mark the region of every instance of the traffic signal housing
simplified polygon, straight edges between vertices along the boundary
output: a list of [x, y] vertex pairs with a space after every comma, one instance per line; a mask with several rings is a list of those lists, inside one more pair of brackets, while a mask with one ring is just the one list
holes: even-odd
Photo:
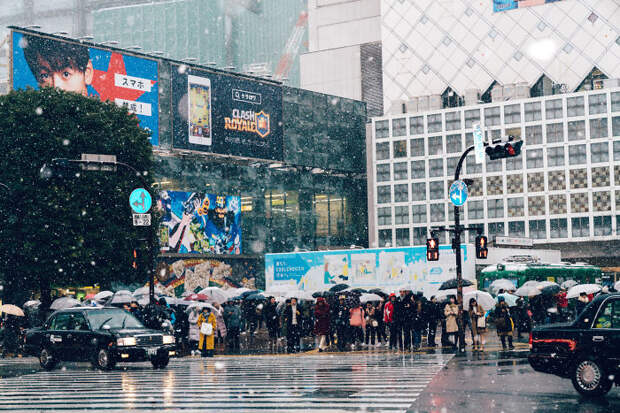
[[427, 241], [427, 261], [438, 261], [439, 259], [439, 240], [436, 238], [428, 238]]
[[475, 240], [476, 256], [477, 259], [486, 259], [488, 256], [487, 237], [485, 236], [477, 236]]
[[509, 158], [519, 156], [521, 153], [521, 148], [523, 144], [522, 140], [517, 141], [513, 141], [514, 138], [511, 137], [508, 142], [501, 143], [494, 145], [490, 145], [486, 147], [485, 151], [491, 160], [495, 160], [505, 158]]

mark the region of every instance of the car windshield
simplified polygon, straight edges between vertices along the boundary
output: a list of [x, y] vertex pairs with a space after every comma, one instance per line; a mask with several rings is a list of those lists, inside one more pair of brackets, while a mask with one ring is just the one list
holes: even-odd
[[87, 316], [93, 330], [102, 329], [103, 325], [108, 325], [112, 329], [117, 329], [126, 328], [130, 329], [145, 328], [132, 314], [120, 309], [103, 309], [105, 310], [91, 311], [87, 312]]

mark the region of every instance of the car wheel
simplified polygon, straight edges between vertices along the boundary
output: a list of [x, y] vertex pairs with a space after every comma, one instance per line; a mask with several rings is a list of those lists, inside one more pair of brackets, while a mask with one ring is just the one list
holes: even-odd
[[95, 356], [93, 364], [98, 368], [102, 370], [109, 370], [113, 368], [115, 364], [110, 353], [107, 349], [99, 349]]
[[157, 357], [151, 360], [151, 362], [153, 366], [153, 368], [158, 369], [162, 369], [166, 367], [169, 363], [170, 358], [166, 354], [166, 356]]
[[584, 396], [589, 397], [595, 397], [602, 396], [608, 393], [612, 387], [613, 383], [608, 377], [607, 374], [598, 361], [590, 358], [586, 358], [578, 361], [575, 365], [571, 378], [573, 385], [578, 392]]
[[51, 351], [46, 348], [42, 348], [39, 355], [39, 361], [42, 368], [48, 371], [52, 370], [57, 366], [58, 362], [58, 360], [52, 355]]

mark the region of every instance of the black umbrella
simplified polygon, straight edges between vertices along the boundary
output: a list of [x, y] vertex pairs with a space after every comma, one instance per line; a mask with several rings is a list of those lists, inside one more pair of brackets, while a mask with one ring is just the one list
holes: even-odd
[[312, 294], [312, 297], [315, 298], [323, 297], [324, 296], [324, 292], [316, 292]]
[[548, 295], [554, 295], [560, 292], [561, 291], [561, 287], [558, 285], [550, 285], [545, 287], [541, 290], [541, 294]]
[[385, 299], [389, 295], [382, 290], [377, 288], [376, 289], [372, 289], [367, 292], [371, 293], [376, 294], [384, 298]]
[[265, 301], [266, 299], [266, 297], [261, 294], [257, 293], [253, 293], [255, 294], [251, 294], [244, 297], [245, 301]]
[[334, 292], [340, 292], [349, 288], [349, 285], [345, 284], [338, 284], [331, 287], [329, 291]]
[[246, 291], [240, 294], [241, 297], [245, 297], [256, 294], [260, 293], [260, 291], [256, 290], [249, 290], [251, 291]]
[[368, 291], [362, 288], [354, 288], [349, 291], [353, 292], [357, 292], [363, 294], [363, 293], [367, 293]]
[[[449, 280], [442, 283], [439, 289], [440, 290], [444, 290], [453, 289], [457, 288], [457, 279], [454, 278]], [[473, 285], [474, 284], [470, 281], [463, 278], [462, 283], [463, 287], [465, 287]]]

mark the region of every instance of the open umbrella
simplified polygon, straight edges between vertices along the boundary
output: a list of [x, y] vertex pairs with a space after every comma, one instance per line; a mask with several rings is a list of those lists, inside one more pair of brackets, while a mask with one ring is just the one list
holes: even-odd
[[435, 295], [438, 301], [441, 301], [448, 298], [450, 296], [454, 296], [456, 299], [457, 294], [457, 290], [455, 287], [454, 289], [450, 289], [438, 291]]
[[496, 293], [497, 292], [501, 289], [508, 291], [508, 290], [511, 291], [516, 289], [514, 283], [511, 281], [507, 279], [497, 279], [490, 284], [489, 289], [492, 293]]
[[415, 290], [415, 286], [411, 284], [402, 284], [404, 285], [400, 285], [396, 290], [397, 291], [413, 291]]
[[501, 293], [503, 294], [499, 294], [498, 297], [503, 297], [508, 306], [511, 307], [516, 306], [516, 303], [519, 298], [520, 300], [520, 297], [519, 296], [507, 293]]
[[470, 299], [474, 298], [479, 305], [486, 311], [487, 311], [495, 307], [496, 302], [494, 298], [487, 292], [476, 290], [475, 291], [471, 291], [464, 293], [463, 298], [463, 307], [465, 310], [469, 310], [469, 303]]
[[619, 281], [615, 283], [614, 288], [615, 290], [620, 291], [620, 281]]
[[80, 301], [72, 297], [65, 296], [57, 299], [50, 305], [50, 309], [53, 310], [58, 310], [68, 308], [77, 307], [81, 305]]
[[209, 296], [199, 293], [194, 293], [196, 294], [192, 294], [185, 297], [184, 300], [189, 301], [209, 301]]
[[314, 301], [315, 298], [311, 292], [307, 291], [289, 291], [285, 296], [285, 298], [297, 298], [298, 300], [313, 301]]
[[244, 299], [246, 301], [265, 301], [266, 299], [266, 298], [263, 294], [259, 293], [253, 293], [255, 294], [250, 294], [245, 296]]
[[193, 309], [201, 309], [205, 307], [211, 308], [211, 310], [215, 312], [219, 312], [212, 304], [208, 303], [197, 302], [193, 302], [186, 308], [185, 312], [189, 312]]
[[561, 285], [561, 288], [568, 290], [570, 288], [576, 285], [578, 285], [578, 282], [574, 280], [566, 280], [568, 281], [564, 281]]
[[250, 295], [257, 294], [262, 292], [258, 290], [249, 290], [249, 289], [246, 291], [244, 291], [239, 294], [240, 296], [245, 298], [246, 297]]
[[126, 290], [121, 290], [117, 292], [116, 292], [106, 304], [108, 305], [113, 304], [128, 304], [135, 300], [135, 298], [130, 291]]
[[587, 294], [594, 294], [599, 292], [603, 288], [597, 284], [581, 284], [570, 288], [567, 293], [567, 299], [576, 298], [583, 292]]
[[218, 287], [208, 287], [199, 291], [199, 294], [203, 294], [209, 297], [211, 301], [221, 304], [227, 301], [231, 297], [225, 291]]
[[41, 302], [38, 300], [30, 300], [25, 303], [24, 303], [23, 307], [25, 308], [32, 307], [36, 307], [40, 306]]
[[534, 280], [528, 280], [530, 281], [526, 281], [522, 286], [522, 287], [525, 286], [529, 287], [532, 286], [536, 287], [539, 283], [538, 281]]
[[329, 291], [334, 292], [340, 292], [349, 288], [349, 285], [343, 283], [341, 284], [337, 284], [331, 287]]
[[[457, 279], [455, 278], [446, 281], [442, 283], [439, 289], [440, 290], [445, 290], [457, 288]], [[462, 283], [463, 287], [465, 287], [473, 285], [471, 281], [464, 279], [463, 278]]]
[[3, 313], [9, 314], [21, 317], [25, 316], [25, 315], [21, 308], [18, 307], [12, 304], [5, 304], [1, 306], [0, 307], [0, 312]]
[[102, 291], [96, 294], [94, 294], [96, 295], [92, 298], [98, 301], [102, 301], [105, 300], [114, 295], [115, 294], [111, 291], [109, 291], [105, 290], [107, 291]]
[[[145, 295], [149, 295], [149, 286], [145, 286], [137, 289], [133, 292], [133, 295], [137, 297], [140, 296]], [[156, 285], [154, 289], [154, 294], [157, 295], [162, 295], [164, 294], [163, 290]]]
[[551, 286], [560, 286], [556, 283], [551, 281], [540, 281], [536, 286], [538, 289], [542, 291], [542, 289]]
[[346, 290], [348, 291], [361, 293], [362, 294], [367, 293], [369, 292], [365, 289], [358, 287], [350, 287]]
[[535, 286], [530, 285], [530, 286], [523, 285], [523, 286], [517, 289], [514, 294], [520, 297], [530, 297], [538, 295], [542, 292]]
[[372, 293], [364, 293], [359, 298], [361, 303], [374, 302], [380, 301], [383, 299], [380, 295]]
[[369, 290], [368, 293], [376, 294], [384, 298], [384, 299], [388, 297], [388, 295], [386, 292], [379, 288], [376, 288]]
[[561, 291], [561, 287], [559, 285], [555, 284], [556, 285], [550, 285], [546, 286], [541, 289], [541, 293], [545, 295], [554, 295], [560, 292]]

